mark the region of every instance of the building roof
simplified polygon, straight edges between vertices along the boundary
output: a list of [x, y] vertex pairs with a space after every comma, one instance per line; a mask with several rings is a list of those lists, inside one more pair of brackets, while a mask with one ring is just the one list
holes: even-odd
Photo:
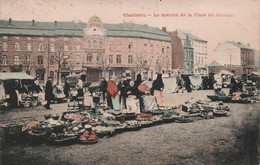
[[200, 39], [200, 38], [189, 33], [183, 31], [179, 29], [176, 29], [178, 37], [182, 39], [183, 40], [185, 40], [187, 35], [189, 35], [187, 36], [193, 40], [201, 41], [204, 42], [208, 42], [206, 40]]
[[226, 41], [226, 42], [231, 44], [237, 47], [244, 49], [253, 50], [253, 49], [249, 47], [244, 45], [243, 43], [239, 42], [230, 41]]
[[[11, 27], [8, 20], [0, 20], [0, 35], [15, 35], [40, 36], [83, 36], [83, 29], [87, 27], [87, 23], [81, 22], [61, 22], [57, 21], [53, 22], [38, 22], [34, 21], [34, 27], [33, 25], [33, 21], [11, 21]], [[121, 23], [119, 24], [103, 24], [104, 30], [106, 28], [105, 35], [109, 37], [117, 37], [138, 38], [142, 38], [156, 40], [171, 42], [171, 38], [164, 32], [160, 29], [155, 27], [150, 27], [147, 25], [143, 25], [131, 23]]]
[[211, 62], [208, 66], [223, 66], [215, 60]]

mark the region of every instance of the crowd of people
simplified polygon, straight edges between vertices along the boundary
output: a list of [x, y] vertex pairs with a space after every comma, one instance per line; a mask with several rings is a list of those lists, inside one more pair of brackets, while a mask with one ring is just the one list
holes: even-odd
[[139, 74], [138, 73], [136, 80], [132, 80], [130, 76], [125, 76], [124, 74], [121, 78], [111, 77], [108, 81], [108, 83], [103, 77], [101, 84], [101, 89], [102, 93], [103, 101], [106, 101], [108, 106], [113, 109], [117, 110], [124, 109], [134, 109], [138, 111], [142, 111], [143, 109], [143, 97], [141, 97], [145, 95], [149, 96], [153, 95], [158, 105], [159, 106], [163, 106], [163, 104], [164, 100], [162, 90], [163, 92], [164, 86], [164, 85], [161, 74], [158, 74], [156, 80], [153, 81], [151, 89], [150, 89], [146, 83], [146, 81], [142, 81], [141, 75]]

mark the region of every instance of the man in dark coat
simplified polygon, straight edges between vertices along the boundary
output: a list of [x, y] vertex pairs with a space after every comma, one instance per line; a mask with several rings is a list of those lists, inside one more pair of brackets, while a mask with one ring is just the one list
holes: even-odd
[[101, 88], [103, 100], [104, 102], [106, 98], [107, 88], [107, 82], [104, 77], [103, 79], [102, 77], [101, 86]]
[[47, 104], [43, 106], [47, 109], [51, 109], [50, 106], [51, 101], [53, 98], [53, 90], [52, 81], [51, 83], [52, 78], [50, 77], [49, 77], [47, 82], [46, 83], [45, 98], [45, 99], [47, 102]]

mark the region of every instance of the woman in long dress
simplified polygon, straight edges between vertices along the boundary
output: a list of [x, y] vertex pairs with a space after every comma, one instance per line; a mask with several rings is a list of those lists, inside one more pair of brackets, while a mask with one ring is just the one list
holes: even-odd
[[153, 81], [155, 82], [153, 82], [151, 91], [156, 99], [158, 106], [163, 106], [164, 102], [163, 92], [162, 92], [164, 88], [164, 84], [162, 80], [162, 74], [159, 73], [157, 76], [156, 80]]
[[108, 90], [108, 99], [109, 99], [111, 98], [112, 104], [111, 104], [110, 100], [108, 100], [108, 106], [109, 106], [114, 109], [116, 110], [120, 110], [119, 95], [118, 96], [119, 92], [117, 88], [117, 86], [115, 82], [115, 78], [114, 77], [112, 78], [108, 81], [107, 92]]

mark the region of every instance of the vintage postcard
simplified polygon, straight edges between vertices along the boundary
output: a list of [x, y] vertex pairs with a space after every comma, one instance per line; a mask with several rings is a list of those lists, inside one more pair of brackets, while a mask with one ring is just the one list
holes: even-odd
[[260, 0], [250, 0], [138, 0], [0, 0], [0, 165], [59, 164], [99, 165], [103, 164], [114, 165], [139, 165], [193, 164], [197, 165], [206, 164], [216, 165], [221, 164], [247, 164], [258, 165], [260, 161], [259, 144], [260, 94]]

